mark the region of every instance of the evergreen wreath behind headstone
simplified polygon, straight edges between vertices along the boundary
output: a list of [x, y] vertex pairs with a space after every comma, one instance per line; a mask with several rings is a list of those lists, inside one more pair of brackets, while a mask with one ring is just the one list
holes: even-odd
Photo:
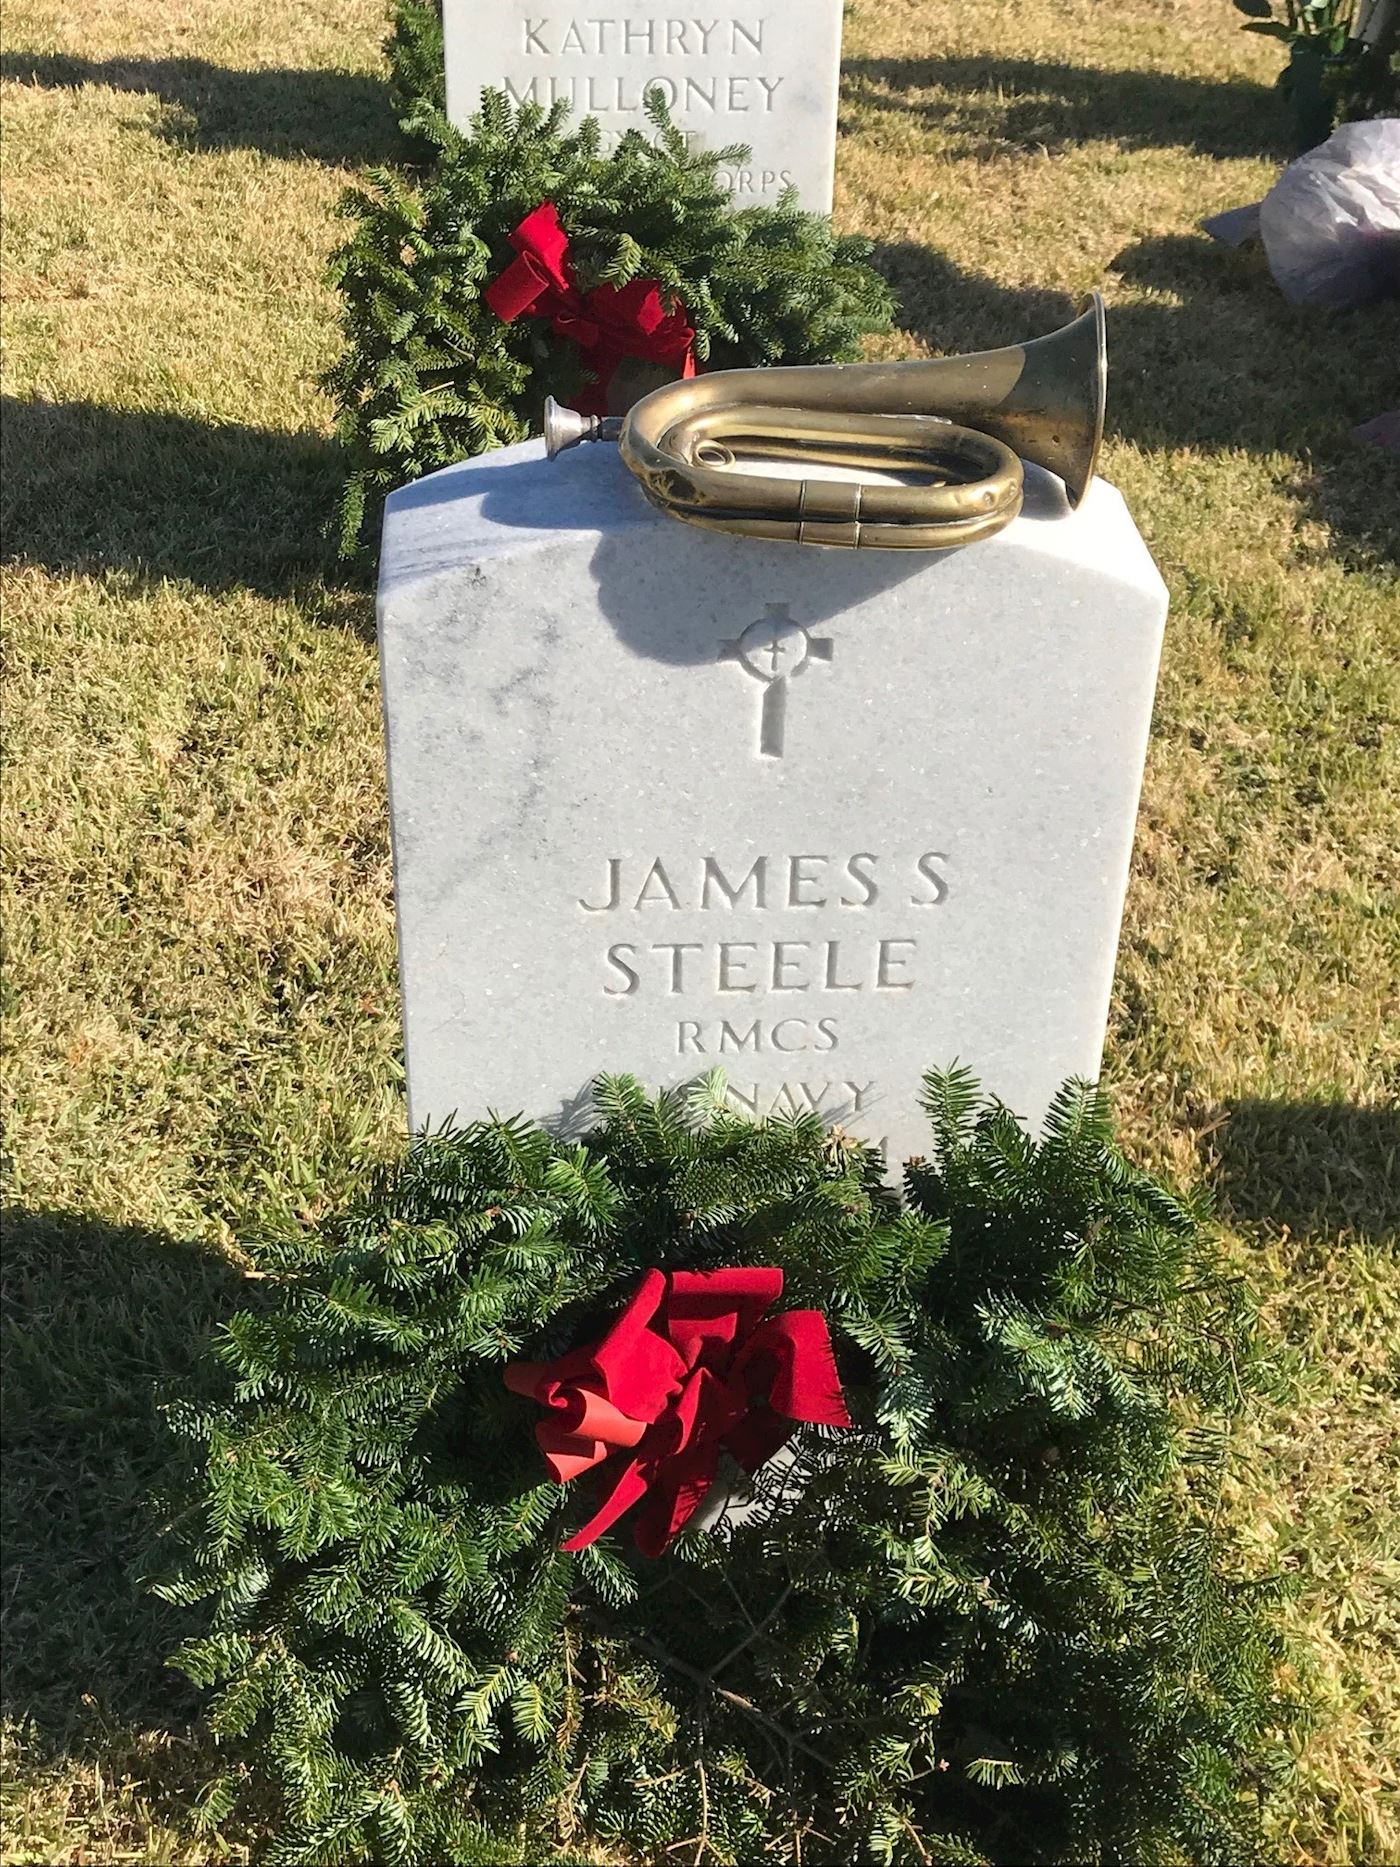
[[[329, 1226], [263, 1257], [265, 1302], [230, 1321], [218, 1345], [232, 1382], [225, 1405], [175, 1410], [204, 1464], [173, 1601], [213, 1600], [213, 1623], [175, 1662], [215, 1694], [211, 1720], [239, 1761], [205, 1797], [205, 1817], [220, 1822], [244, 1793], [276, 1799], [269, 1862], [577, 1860], [601, 1844], [609, 1860], [712, 1862], [1250, 1862], [1282, 1719], [1269, 1584], [1237, 1576], [1214, 1509], [1229, 1420], [1258, 1376], [1247, 1297], [1220, 1264], [1199, 1210], [1132, 1167], [1115, 1147], [1103, 1099], [1082, 1086], [1061, 1092], [1039, 1144], [957, 1071], [926, 1079], [934, 1150], [893, 1193], [872, 1150], [801, 1118], [755, 1124], [726, 1109], [721, 1083], [652, 1101], [629, 1078], [599, 1082], [600, 1129], [575, 1147], [515, 1120], [420, 1139]], [[767, 1294], [734, 1338], [754, 1424], [788, 1440], [748, 1509], [699, 1513], [657, 1556], [639, 1553], [626, 1515], [604, 1538], [568, 1552], [631, 1454], [625, 1426], [572, 1467], [539, 1402], [580, 1380], [587, 1349], [689, 1273], [754, 1271]], [[782, 1384], [783, 1340], [813, 1352], [802, 1380]], [[828, 1330], [843, 1399], [820, 1364]], [[552, 1482], [540, 1446], [566, 1463]]]
[[[411, 149], [415, 138], [411, 122], [421, 112], [446, 113], [445, 48], [440, 0], [395, 0], [390, 9], [391, 23], [384, 49], [389, 71], [390, 100]], [[431, 161], [431, 144], [418, 151], [422, 160]]]
[[[721, 165], [744, 157], [740, 149], [689, 149], [657, 95], [648, 100], [653, 135], [630, 132], [606, 155], [596, 119], [569, 125], [566, 107], [513, 106], [502, 92], [487, 92], [469, 134], [450, 125], [441, 104], [441, 29], [434, 8], [403, 0], [390, 41], [392, 83], [411, 159], [403, 169], [377, 168], [342, 204], [355, 229], [332, 261], [331, 278], [342, 296], [346, 350], [326, 376], [350, 462], [340, 521], [341, 549], [351, 554], [369, 541], [388, 491], [445, 464], [537, 434], [547, 395], [573, 405], [599, 388], [598, 356], [585, 335], [603, 294], [656, 292], [661, 310], [687, 327], [694, 367], [725, 368], [854, 360], [863, 335], [891, 328], [889, 289], [867, 263], [869, 241], [833, 235], [827, 217], [802, 211], [793, 195], [774, 206], [737, 207], [717, 176]], [[486, 294], [519, 259], [521, 225], [546, 204], [554, 210], [566, 243], [559, 290], [507, 319]]]

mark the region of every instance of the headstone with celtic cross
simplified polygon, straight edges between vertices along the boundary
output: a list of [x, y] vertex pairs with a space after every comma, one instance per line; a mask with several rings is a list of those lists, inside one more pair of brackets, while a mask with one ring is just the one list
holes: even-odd
[[741, 0], [728, 10], [686, 13], [671, 0], [621, 0], [599, 13], [540, 0], [443, 0], [448, 113], [454, 122], [465, 128], [487, 86], [546, 105], [564, 101], [575, 116], [595, 115], [612, 141], [631, 128], [650, 132], [642, 104], [649, 88], [658, 90], [687, 137], [716, 149], [740, 143], [751, 148], [751, 159], [725, 164], [720, 177], [741, 205], [770, 204], [791, 184], [807, 209], [827, 213], [831, 208], [843, 0]]
[[580, 448], [549, 464], [534, 441], [439, 471], [390, 498], [381, 561], [380, 616], [411, 1121], [520, 1111], [571, 1132], [587, 1121], [589, 1084], [599, 1072], [633, 1072], [655, 1089], [723, 1068], [732, 1105], [755, 1114], [810, 1111], [905, 1156], [927, 1146], [918, 1100], [921, 1072], [959, 1059], [1031, 1123], [1066, 1076], [1098, 1071], [1165, 610], [1165, 590], [1117, 492], [1099, 481], [1072, 514], [1057, 482], [1029, 467], [1025, 513], [994, 539], [954, 552], [834, 550], [720, 534], [678, 523], [647, 504], [612, 447]]

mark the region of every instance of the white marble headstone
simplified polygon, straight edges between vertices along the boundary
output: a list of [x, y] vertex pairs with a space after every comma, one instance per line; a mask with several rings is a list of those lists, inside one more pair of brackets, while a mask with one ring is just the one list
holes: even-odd
[[1165, 589], [1117, 491], [1099, 481], [1071, 515], [1058, 482], [1029, 468], [1026, 513], [995, 539], [957, 552], [836, 551], [715, 534], [673, 521], [647, 504], [611, 446], [590, 445], [549, 464], [535, 441], [445, 469], [393, 495], [385, 519], [379, 606], [411, 1123], [521, 1111], [567, 1130], [579, 1126], [596, 1073], [631, 1071], [656, 1088], [723, 1066], [735, 1105], [758, 1113], [809, 1109], [906, 1157], [927, 1145], [917, 1099], [922, 1071], [959, 1059], [1033, 1124], [1064, 1077], [1098, 1072], [1166, 604]]
[[576, 117], [595, 115], [610, 134], [648, 127], [641, 103], [649, 86], [660, 87], [680, 128], [712, 149], [738, 142], [751, 146], [752, 161], [724, 168], [722, 177], [740, 203], [773, 202], [786, 185], [796, 185], [804, 207], [824, 213], [831, 208], [843, 0], [732, 0], [724, 7], [685, 9], [672, 0], [620, 0], [593, 10], [560, 0], [444, 0], [444, 25], [448, 114], [465, 128], [486, 86], [503, 87], [513, 99], [568, 103]]

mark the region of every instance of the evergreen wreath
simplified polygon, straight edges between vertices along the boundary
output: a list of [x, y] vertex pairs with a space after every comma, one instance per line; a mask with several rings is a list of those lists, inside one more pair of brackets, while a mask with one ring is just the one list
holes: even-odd
[[[890, 329], [892, 310], [887, 286], [866, 262], [867, 240], [833, 235], [826, 217], [802, 211], [790, 190], [776, 206], [736, 207], [717, 175], [721, 164], [745, 159], [743, 148], [689, 149], [656, 92], [646, 104], [655, 139], [631, 131], [606, 155], [596, 118], [569, 127], [566, 106], [512, 105], [502, 92], [487, 91], [469, 134], [453, 128], [436, 102], [425, 97], [403, 122], [418, 166], [376, 170], [341, 203], [355, 230], [331, 262], [330, 278], [342, 296], [346, 349], [323, 379], [335, 402], [349, 466], [340, 517], [341, 552], [351, 554], [370, 539], [386, 492], [440, 466], [538, 433], [547, 395], [571, 404], [595, 385], [584, 354], [543, 315], [503, 320], [483, 295], [519, 257], [510, 239], [533, 211], [552, 203], [568, 242], [568, 266], [581, 294], [653, 281], [664, 305], [694, 329], [693, 357], [701, 369], [853, 360], [865, 334]], [[424, 8], [402, 13], [395, 84], [422, 83]]]
[[[1214, 1508], [1229, 1420], [1259, 1376], [1248, 1297], [1219, 1261], [1198, 1203], [1172, 1194], [1123, 1159], [1098, 1092], [1072, 1084], [1058, 1096], [1039, 1143], [958, 1070], [925, 1079], [934, 1153], [908, 1166], [903, 1197], [885, 1185], [880, 1155], [806, 1117], [755, 1124], [726, 1108], [721, 1078], [653, 1101], [629, 1078], [598, 1082], [599, 1129], [570, 1146], [517, 1119], [421, 1138], [325, 1230], [267, 1253], [264, 1304], [232, 1319], [217, 1346], [234, 1384], [225, 1404], [173, 1414], [203, 1453], [182, 1571], [160, 1591], [180, 1604], [213, 1599], [213, 1627], [174, 1660], [214, 1697], [211, 1722], [241, 1758], [204, 1796], [204, 1818], [220, 1823], [247, 1792], [279, 1806], [268, 1863], [574, 1861], [601, 1843], [612, 1860], [709, 1862], [1251, 1862], [1284, 1714], [1269, 1583], [1237, 1576]], [[853, 1428], [800, 1427], [747, 1519], [690, 1524], [664, 1554], [649, 1560], [623, 1534], [562, 1551], [596, 1501], [588, 1477], [549, 1483], [533, 1433], [540, 1410], [507, 1366], [565, 1358], [612, 1325], [646, 1273], [777, 1266], [787, 1282], [779, 1306], [824, 1313]]]

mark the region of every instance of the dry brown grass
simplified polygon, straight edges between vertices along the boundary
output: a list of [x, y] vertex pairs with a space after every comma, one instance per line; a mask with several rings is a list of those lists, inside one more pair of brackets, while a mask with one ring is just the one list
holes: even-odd
[[[319, 280], [347, 171], [392, 149], [378, 63], [380, 0], [289, 0], [285, 3], [12, 0], [6, 11], [6, 408], [13, 509], [5, 592], [15, 660], [8, 701], [9, 964], [5, 983], [12, 1163], [8, 1648], [7, 1859], [40, 1861], [209, 1859], [188, 1826], [192, 1708], [158, 1670], [171, 1622], [141, 1597], [154, 1377], [187, 1379], [192, 1338], [237, 1287], [222, 1248], [270, 1214], [316, 1211], [401, 1120], [392, 927], [369, 598], [330, 579], [318, 529], [335, 481], [326, 407], [312, 380], [334, 349], [333, 308]], [[1276, 1841], [1289, 1860], [1400, 1860], [1400, 1602], [1396, 1358], [1400, 1337], [1400, 895], [1397, 859], [1400, 474], [1344, 437], [1393, 396], [1400, 324], [1392, 311], [1325, 317], [1289, 311], [1251, 258], [1224, 254], [1193, 232], [1199, 215], [1258, 196], [1277, 170], [1276, 47], [1240, 33], [1227, 0], [858, 0], [848, 18], [837, 215], [875, 238], [905, 307], [899, 350], [974, 348], [1055, 325], [1093, 284], [1110, 297], [1114, 403], [1106, 472], [1127, 492], [1174, 598], [1107, 1062], [1133, 1142], [1147, 1158], [1217, 1182], [1238, 1252], [1264, 1283], [1294, 1397], [1249, 1428], [1234, 1507], [1244, 1540], [1298, 1578], [1291, 1617], [1320, 1707]]]

